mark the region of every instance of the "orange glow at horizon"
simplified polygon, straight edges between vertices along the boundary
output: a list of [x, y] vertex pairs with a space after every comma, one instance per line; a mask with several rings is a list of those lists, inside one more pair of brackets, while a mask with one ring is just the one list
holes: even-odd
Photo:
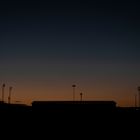
[[[34, 83], [24, 83], [22, 87], [21, 84], [16, 85], [15, 83], [15, 86], [12, 92], [12, 103], [22, 103], [26, 104], [31, 105], [32, 101], [37, 100], [44, 100], [48, 101], [53, 100], [73, 100], [72, 87], [72, 83], [71, 85], [67, 83], [64, 84], [60, 83], [57, 86], [56, 84], [52, 85], [47, 83], [46, 85]], [[81, 84], [81, 86], [79, 85], [77, 85], [76, 90], [76, 100], [80, 100], [80, 94], [82, 91], [83, 95], [83, 100], [112, 100], [116, 102], [117, 104], [117, 106], [134, 106], [134, 97], [133, 95], [137, 92], [136, 89], [131, 89], [130, 87], [127, 91], [126, 88], [120, 87], [116, 87], [110, 86], [112, 87], [106, 87], [106, 85], [102, 85], [102, 89], [97, 86], [85, 85]], [[7, 103], [7, 96], [8, 91], [6, 88], [5, 95], [5, 100]]]

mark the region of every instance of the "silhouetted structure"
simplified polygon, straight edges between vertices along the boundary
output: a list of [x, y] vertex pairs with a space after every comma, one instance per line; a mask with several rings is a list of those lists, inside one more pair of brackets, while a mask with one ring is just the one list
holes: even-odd
[[10, 105], [11, 101], [11, 94], [13, 87], [9, 87], [9, 91], [8, 102]]
[[80, 101], [82, 101], [83, 93], [80, 93]]
[[2, 102], [4, 102], [4, 94], [5, 86], [7, 85], [3, 84], [2, 87]]
[[50, 113], [50, 112], [57, 113], [63, 113], [63, 112], [72, 114], [87, 113], [99, 112], [114, 111], [116, 108], [116, 102], [112, 101], [35, 101], [33, 102], [32, 103], [32, 107], [34, 111], [41, 111], [45, 112], [43, 111]]
[[140, 86], [138, 87], [139, 97], [139, 108], [140, 106]]
[[75, 101], [75, 91], [76, 85], [72, 85], [73, 89], [73, 101]]
[[5, 111], [7, 113], [11, 113], [11, 116], [14, 111], [14, 113], [23, 112], [27, 112], [31, 111], [31, 106], [28, 106], [24, 104], [12, 104], [1, 102], [0, 101], [0, 114], [3, 115], [1, 113], [4, 113], [5, 115]]
[[137, 108], [137, 94], [135, 94], [135, 108]]

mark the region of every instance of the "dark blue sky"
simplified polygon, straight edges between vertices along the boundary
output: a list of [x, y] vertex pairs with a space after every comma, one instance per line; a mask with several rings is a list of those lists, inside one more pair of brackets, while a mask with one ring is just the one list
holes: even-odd
[[[140, 16], [139, 3], [134, 1], [103, 1], [95, 0], [94, 2], [90, 1], [72, 1], [68, 2], [60, 1], [52, 1], [54, 2], [24, 0], [24, 1], [5, 0], [0, 3], [0, 56], [1, 70], [0, 75], [2, 84], [3, 81], [13, 84], [17, 87], [26, 81], [30, 83], [35, 79], [41, 83], [49, 83], [49, 81], [57, 81], [59, 86], [64, 83], [70, 84], [73, 82], [77, 82], [84, 86], [84, 79], [86, 82], [87, 90], [90, 94], [91, 100], [96, 96], [92, 92], [98, 92], [98, 84], [105, 85], [105, 89], [113, 89], [117, 85], [121, 90], [122, 82], [120, 85], [119, 81], [123, 81], [128, 87], [131, 85], [135, 88], [136, 84], [140, 84], [139, 80], [140, 76], [139, 72], [140, 68], [139, 60], [140, 62], [140, 40], [139, 42], [140, 34]], [[115, 92], [106, 90], [104, 94], [99, 90], [99, 97], [113, 97], [114, 100], [121, 96], [116, 93], [112, 93]], [[124, 88], [121, 92], [126, 92], [124, 95], [128, 93]], [[114, 83], [114, 85], [110, 85], [109, 82]], [[129, 96], [133, 95], [134, 90]], [[64, 91], [62, 89], [63, 95], [65, 95]], [[93, 85], [97, 85], [92, 89]], [[35, 97], [40, 98], [39, 95]], [[40, 95], [43, 99], [44, 96]], [[20, 88], [18, 89], [22, 90], [24, 89]], [[103, 83], [108, 83], [107, 85]]]

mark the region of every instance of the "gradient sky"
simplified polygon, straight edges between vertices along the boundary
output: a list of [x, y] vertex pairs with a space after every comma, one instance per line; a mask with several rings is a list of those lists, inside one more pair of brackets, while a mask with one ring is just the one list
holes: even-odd
[[77, 84], [76, 95], [76, 99], [79, 100], [79, 93], [83, 92], [85, 100], [115, 100], [119, 106], [134, 106], [134, 95], [137, 94], [137, 88], [140, 84], [140, 13], [139, 4], [133, 0], [131, 1], [108, 0], [104, 1], [98, 0], [94, 0], [94, 2], [86, 0], [72, 1], [57, 1], [47, 2], [42, 0], [38, 1], [34, 0], [17, 0], [5, 0], [0, 3], [0, 84], [4, 83], [7, 85], [5, 99], [7, 98], [8, 90], [8, 86], [14, 86], [12, 102], [19, 101], [30, 104], [34, 100], [72, 100], [72, 84]]

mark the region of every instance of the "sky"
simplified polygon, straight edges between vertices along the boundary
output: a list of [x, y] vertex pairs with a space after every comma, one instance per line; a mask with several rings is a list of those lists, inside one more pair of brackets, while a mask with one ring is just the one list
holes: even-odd
[[54, 1], [49, 2], [41, 0], [40, 1], [34, 0], [5, 0], [0, 2], [0, 84], [6, 83], [5, 95], [5, 99], [7, 102], [8, 90], [8, 86], [13, 86], [12, 97], [12, 102], [21, 101], [19, 102], [29, 104], [34, 100], [72, 100], [72, 85], [76, 83], [76, 100], [80, 100], [80, 92], [83, 92], [83, 100], [112, 100], [116, 101], [118, 106], [134, 106], [134, 100], [135, 94], [138, 94], [137, 88], [140, 84], [140, 40], [140, 15], [139, 2], [132, 0], [122, 1], [116, 0], [108, 0], [104, 1], [98, 0], [91, 1], [87, 0], [63, 1]]

